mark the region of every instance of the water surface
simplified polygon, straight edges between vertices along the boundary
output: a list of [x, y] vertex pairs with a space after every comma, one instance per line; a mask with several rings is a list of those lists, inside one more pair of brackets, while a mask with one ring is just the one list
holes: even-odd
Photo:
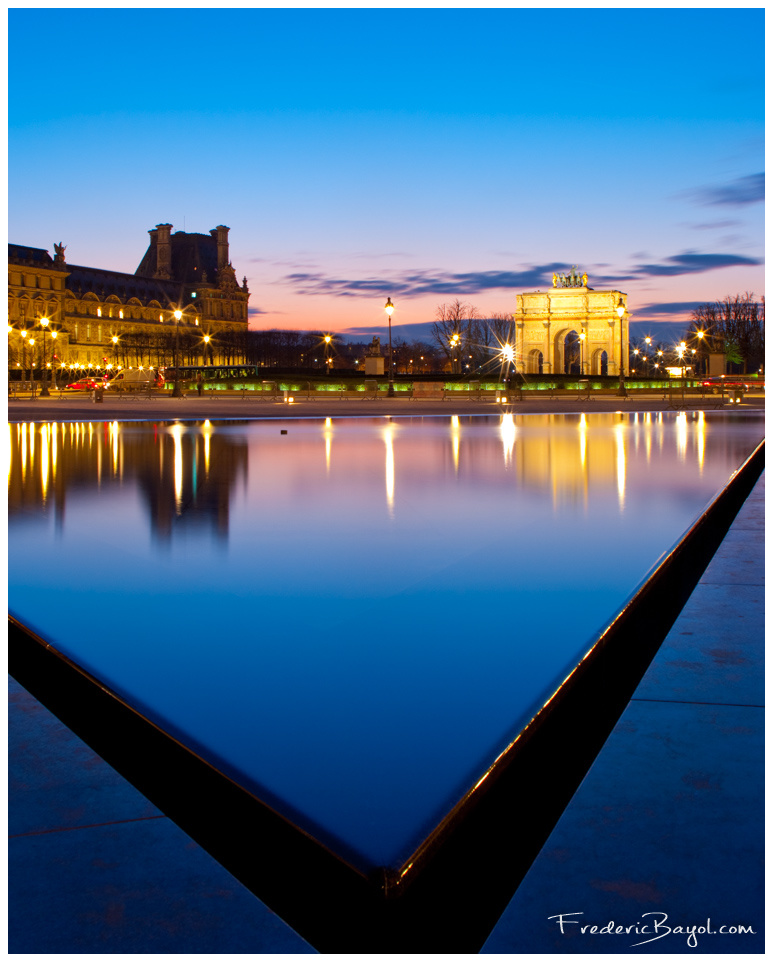
[[360, 868], [401, 865], [556, 689], [652, 567], [690, 525], [764, 435], [761, 415], [684, 413], [189, 422], [10, 425], [9, 430], [10, 612], [152, 719]]

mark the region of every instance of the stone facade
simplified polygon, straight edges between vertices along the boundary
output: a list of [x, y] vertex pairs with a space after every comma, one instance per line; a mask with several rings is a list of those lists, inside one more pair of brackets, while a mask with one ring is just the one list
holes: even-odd
[[[171, 362], [175, 339], [183, 360], [234, 361], [233, 339], [223, 334], [247, 329], [249, 292], [245, 278], [240, 286], [229, 258], [228, 228], [220, 225], [206, 235], [172, 231], [171, 224], [162, 224], [149, 231], [151, 242], [135, 274], [67, 264], [64, 245], [55, 245], [54, 259], [46, 250], [9, 244], [9, 364], [21, 367], [21, 330], [27, 330], [25, 349], [34, 334], [36, 353], [42, 348], [40, 318], [49, 318], [47, 363], [51, 363], [50, 331], [57, 331], [56, 350], [60, 365], [92, 365], [97, 369], [113, 363], [158, 365]], [[173, 313], [183, 312], [179, 324]]]
[[625, 361], [628, 355], [628, 318], [627, 309], [621, 321], [617, 312], [618, 305], [627, 306], [627, 295], [617, 290], [595, 290], [587, 286], [587, 275], [583, 275], [580, 286], [558, 287], [545, 291], [527, 292], [517, 296], [517, 308], [513, 315], [516, 331], [516, 364], [519, 371], [526, 374], [565, 374], [567, 334], [586, 334], [581, 350], [583, 375], [599, 375], [606, 366], [606, 373], [615, 375], [627, 373]]

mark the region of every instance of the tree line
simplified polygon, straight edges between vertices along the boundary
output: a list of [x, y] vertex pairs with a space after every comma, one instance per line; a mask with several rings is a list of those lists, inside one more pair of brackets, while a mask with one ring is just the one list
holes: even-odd
[[[131, 366], [173, 366], [176, 351], [181, 364], [252, 364], [267, 367], [324, 371], [329, 357], [332, 369], [360, 370], [371, 343], [347, 341], [339, 334], [327, 335], [323, 331], [259, 330], [220, 331], [205, 344], [201, 330], [171, 328], [124, 333], [117, 344], [98, 345], [109, 363]], [[392, 348], [394, 373], [408, 375], [446, 371], [462, 376], [483, 372], [500, 352], [502, 345], [515, 343], [515, 327], [512, 313], [497, 312], [484, 317], [475, 306], [457, 299], [436, 307], [429, 340], [394, 338]], [[754, 373], [763, 366], [765, 345], [764, 331], [765, 301], [747, 292], [695, 307], [684, 336], [691, 363], [696, 371], [706, 371], [709, 353], [722, 353], [730, 373]], [[649, 355], [653, 360], [661, 349], [664, 361], [674, 348], [660, 341], [631, 338], [629, 370], [636, 371], [640, 356]], [[13, 348], [8, 355], [11, 364], [20, 359]], [[382, 338], [381, 351], [387, 361], [387, 345]]]
[[724, 300], [703, 304], [694, 310], [685, 338], [690, 345], [697, 348], [697, 355], [704, 363], [710, 352], [723, 354], [730, 373], [756, 373], [763, 367], [765, 352], [765, 299], [756, 300], [752, 292], [727, 296]]

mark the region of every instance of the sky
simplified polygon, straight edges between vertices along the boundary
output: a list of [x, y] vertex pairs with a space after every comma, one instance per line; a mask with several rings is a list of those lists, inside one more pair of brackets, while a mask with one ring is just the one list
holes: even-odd
[[[553, 271], [587, 270], [590, 286], [627, 292], [632, 321], [686, 321], [695, 305], [746, 291], [764, 295], [764, 11], [760, 9], [244, 9], [13, 9], [9, 11], [9, 242], [47, 248], [62, 241], [69, 263], [134, 273], [147, 247], [149, 230], [160, 223], [203, 234], [221, 223], [230, 227], [231, 262], [250, 287], [250, 327], [365, 332], [384, 326], [386, 296], [395, 302], [394, 325], [427, 324], [438, 306], [460, 298], [485, 314], [514, 311], [516, 293], [550, 287]], [[46, 55], [39, 69], [30, 69], [29, 38]]]

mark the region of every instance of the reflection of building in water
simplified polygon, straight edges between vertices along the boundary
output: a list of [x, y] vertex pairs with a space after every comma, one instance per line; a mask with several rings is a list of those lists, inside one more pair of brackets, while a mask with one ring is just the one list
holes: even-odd
[[[403, 483], [417, 484], [440, 464], [445, 475], [476, 486], [482, 492], [488, 484], [498, 487], [516, 482], [521, 488], [550, 492], [555, 504], [583, 503], [591, 492], [610, 494], [610, 503], [623, 504], [625, 489], [641, 466], [664, 454], [664, 443], [679, 461], [694, 459], [701, 468], [708, 449], [733, 448], [732, 437], [721, 431], [713, 435], [702, 411], [687, 415], [656, 413], [505, 415], [485, 420], [498, 428], [495, 439], [480, 430], [480, 419], [469, 417], [452, 418], [445, 438], [402, 435], [392, 455], [393, 490], [398, 491]], [[735, 457], [734, 453], [725, 449], [723, 457]]]
[[168, 540], [176, 528], [210, 526], [221, 538], [228, 535], [230, 491], [238, 477], [247, 474], [247, 450], [245, 440], [214, 432], [209, 425], [156, 423], [150, 431], [147, 427], [101, 422], [84, 424], [10, 424], [9, 485], [9, 519], [17, 519], [30, 509], [52, 511], [56, 525], [64, 523], [67, 494], [117, 484], [125, 488], [133, 482], [146, 498], [154, 534]]

